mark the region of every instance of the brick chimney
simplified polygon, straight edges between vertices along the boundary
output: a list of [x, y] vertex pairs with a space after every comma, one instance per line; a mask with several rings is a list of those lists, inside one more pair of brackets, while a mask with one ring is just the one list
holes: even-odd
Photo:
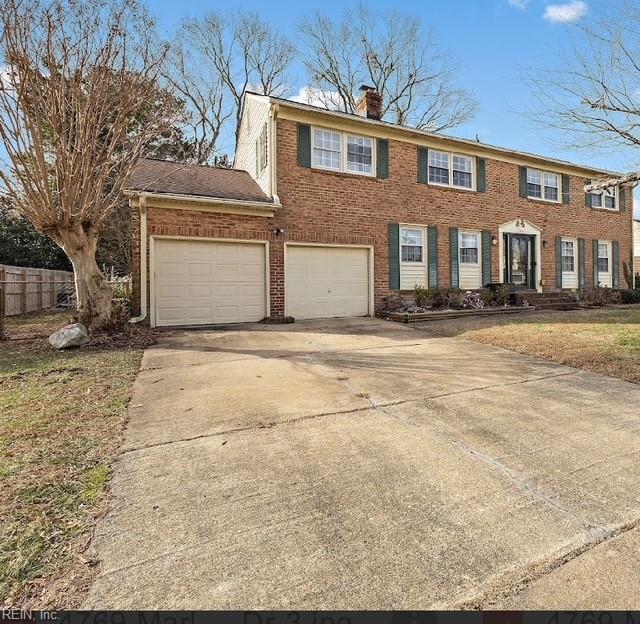
[[381, 118], [382, 106], [382, 96], [376, 91], [374, 87], [363, 85], [359, 88], [362, 94], [356, 105], [356, 113], [371, 119], [380, 120]]

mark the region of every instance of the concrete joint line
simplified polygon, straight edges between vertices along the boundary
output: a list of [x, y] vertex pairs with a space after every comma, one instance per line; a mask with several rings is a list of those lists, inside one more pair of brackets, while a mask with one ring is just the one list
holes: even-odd
[[485, 589], [475, 597], [462, 600], [449, 604], [446, 609], [479, 610], [490, 607], [498, 601], [520, 593], [533, 583], [550, 574], [559, 568], [573, 560], [578, 558], [603, 544], [640, 526], [640, 517], [612, 528], [600, 528], [601, 535], [588, 540], [580, 546], [567, 551], [552, 558], [544, 559], [526, 566], [517, 573], [509, 575], [509, 579], [504, 575], [496, 581], [489, 581]]

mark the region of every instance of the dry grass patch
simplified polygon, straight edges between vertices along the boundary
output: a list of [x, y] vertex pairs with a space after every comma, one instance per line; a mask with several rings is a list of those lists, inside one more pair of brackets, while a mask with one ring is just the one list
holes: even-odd
[[442, 335], [457, 335], [471, 340], [541, 357], [560, 363], [640, 383], [640, 307], [627, 309], [604, 309], [549, 313], [535, 313], [520, 317], [504, 317], [498, 320], [481, 318], [468, 322], [444, 324], [433, 330]]
[[[148, 340], [143, 329], [132, 334], [117, 336], [112, 340], [100, 339], [96, 345], [66, 352], [56, 352], [49, 347], [45, 339], [0, 342], [0, 603], [30, 607], [67, 608], [77, 607], [93, 574], [94, 563], [83, 556], [95, 519], [104, 511], [106, 486], [112, 463], [120, 443], [131, 386], [138, 370], [143, 346]], [[56, 326], [50, 317], [45, 317], [43, 326], [29, 320], [29, 331], [48, 334], [67, 320], [58, 318]]]

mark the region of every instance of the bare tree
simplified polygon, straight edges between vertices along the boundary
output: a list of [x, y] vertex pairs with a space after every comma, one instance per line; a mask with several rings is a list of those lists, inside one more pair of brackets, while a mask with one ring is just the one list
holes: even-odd
[[[287, 38], [275, 32], [271, 26], [254, 13], [237, 12], [232, 14], [207, 13], [203, 17], [184, 21], [181, 33], [183, 44], [197, 59], [197, 66], [210, 68], [205, 75], [213, 77], [215, 86], [219, 85], [224, 89], [226, 101], [221, 102], [217, 94], [215, 98], [216, 105], [211, 107], [217, 113], [211, 118], [218, 127], [230, 116], [236, 123], [235, 135], [236, 143], [238, 139], [242, 97], [247, 89], [266, 95], [284, 96], [288, 89], [288, 72], [295, 55], [295, 47]], [[202, 99], [202, 95], [197, 93], [191, 81], [185, 81], [183, 95], [194, 102]], [[207, 94], [206, 101], [211, 99]]]
[[302, 22], [301, 31], [307, 50], [304, 60], [308, 73], [313, 95], [323, 106], [353, 113], [356, 108], [356, 100], [359, 86], [363, 84], [373, 85], [383, 97], [383, 116], [396, 123], [434, 131], [440, 131], [460, 125], [471, 118], [476, 112], [476, 102], [467, 92], [455, 86], [454, 79], [457, 67], [454, 60], [440, 48], [432, 31], [423, 29], [417, 17], [396, 11], [387, 13], [373, 13], [361, 3], [355, 10], [347, 12], [340, 21], [335, 22], [319, 13]]
[[190, 160], [198, 164], [209, 163], [215, 155], [220, 134], [225, 123], [233, 114], [225, 105], [224, 91], [225, 86], [218, 71], [197, 48], [192, 47], [183, 30], [173, 41], [163, 73], [163, 77], [169, 88], [185, 102], [186, 112], [182, 125], [185, 136], [190, 142], [190, 156], [184, 155], [182, 160]]
[[[605, 13], [594, 14], [586, 25], [576, 24], [567, 32], [569, 42], [565, 50], [554, 51], [554, 61], [550, 62], [543, 72], [527, 71], [526, 78], [530, 85], [535, 104], [529, 114], [536, 123], [556, 130], [562, 146], [591, 152], [624, 148], [638, 148], [640, 163], [640, 10], [636, 4], [622, 2], [607, 4], [604, 8]], [[640, 180], [640, 172], [636, 171], [622, 177], [596, 181], [585, 187], [586, 192], [621, 183], [633, 183]]]
[[[4, 0], [0, 13], [1, 36], [0, 47], [6, 69], [0, 88], [0, 137], [11, 164], [6, 170], [0, 167], [0, 180], [22, 214], [41, 231], [53, 238], [69, 257], [74, 269], [79, 319], [96, 330], [107, 328], [113, 322], [112, 291], [97, 265], [95, 256], [98, 237], [111, 212], [121, 199], [121, 190], [149, 140], [161, 134], [168, 123], [172, 98], [167, 97], [167, 107], [163, 104], [164, 93], [156, 88], [156, 79], [164, 57], [150, 41], [153, 24], [144, 10], [133, 0]], [[165, 110], [165, 118], [154, 113], [158, 110]]]

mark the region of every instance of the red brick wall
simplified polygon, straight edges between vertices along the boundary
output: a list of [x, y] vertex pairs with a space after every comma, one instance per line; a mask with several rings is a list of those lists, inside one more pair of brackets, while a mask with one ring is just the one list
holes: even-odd
[[[439, 285], [447, 287], [450, 282], [449, 227], [491, 230], [496, 239], [502, 224], [521, 218], [540, 228], [546, 245], [542, 248], [542, 275], [545, 290], [556, 289], [555, 236], [562, 235], [585, 238], [587, 281], [592, 280], [592, 238], [620, 241], [620, 260], [629, 258], [631, 243], [632, 202], [628, 196], [626, 212], [620, 213], [586, 208], [583, 188], [586, 179], [571, 175], [571, 203], [567, 205], [519, 198], [519, 165], [486, 159], [486, 192], [482, 193], [425, 185], [417, 182], [417, 149], [415, 145], [397, 141], [389, 142], [389, 178], [384, 180], [349, 174], [303, 168], [297, 165], [297, 129], [295, 121], [278, 120], [278, 191], [283, 207], [278, 213], [277, 224], [285, 229], [285, 239], [331, 242], [338, 237], [346, 243], [370, 242], [374, 245], [375, 293], [376, 304], [388, 293], [388, 222], [395, 222], [438, 226]], [[492, 281], [502, 281], [499, 271], [499, 248], [496, 244], [492, 254]]]
[[[388, 295], [388, 222], [437, 225], [439, 238], [439, 285], [450, 285], [449, 227], [489, 229], [497, 239], [499, 225], [521, 218], [540, 228], [546, 245], [542, 248], [542, 275], [545, 290], [555, 290], [555, 236], [564, 235], [585, 239], [587, 284], [593, 279], [592, 239], [619, 240], [621, 260], [629, 258], [631, 247], [632, 200], [628, 196], [626, 213], [618, 213], [586, 208], [584, 200], [584, 178], [571, 175], [571, 203], [567, 205], [519, 198], [518, 165], [490, 159], [486, 159], [486, 192], [480, 193], [418, 184], [416, 145], [395, 141], [389, 141], [389, 179], [384, 180], [342, 173], [320, 171], [301, 167], [297, 163], [297, 128], [295, 122], [279, 119], [277, 131], [278, 192], [282, 205], [274, 218], [155, 208], [148, 208], [148, 234], [262, 240], [270, 241], [270, 292], [272, 317], [284, 314], [284, 241], [374, 245], [375, 305]], [[139, 255], [138, 251], [139, 223], [133, 214], [134, 302], [139, 298]], [[492, 259], [492, 281], [499, 281], [499, 247], [494, 245]], [[273, 228], [284, 228], [284, 235], [273, 235]]]

